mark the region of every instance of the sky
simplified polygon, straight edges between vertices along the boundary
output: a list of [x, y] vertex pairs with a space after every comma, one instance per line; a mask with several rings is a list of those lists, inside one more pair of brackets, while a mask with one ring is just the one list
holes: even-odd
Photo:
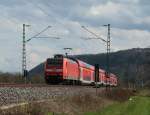
[[[38, 38], [34, 38], [30, 41], [26, 43], [27, 57], [27, 69], [31, 69], [42, 62], [46, 60], [46, 58], [51, 57], [55, 54], [64, 54], [67, 52], [72, 55], [85, 54], [94, 54], [106, 52], [106, 43], [98, 39], [85, 40], [88, 38], [97, 38], [82, 28], [80, 26], [84, 26], [102, 38], [107, 39], [107, 28], [102, 25], [111, 24], [111, 51], [114, 52], [119, 50], [123, 50], [133, 48], [143, 48], [150, 47], [150, 0], [0, 0], [0, 55], [0, 71], [9, 72], [21, 72], [22, 62], [22, 25], [25, 24], [30, 25], [30, 27], [26, 27], [26, 40], [30, 38], [49, 26], [52, 26], [44, 32], [39, 35], [38, 34]], [[62, 49], [67, 47], [74, 49], [71, 51], [65, 51]], [[46, 37], [50, 36], [50, 38], [41, 38], [39, 37]], [[62, 39], [55, 39], [56, 36]]]

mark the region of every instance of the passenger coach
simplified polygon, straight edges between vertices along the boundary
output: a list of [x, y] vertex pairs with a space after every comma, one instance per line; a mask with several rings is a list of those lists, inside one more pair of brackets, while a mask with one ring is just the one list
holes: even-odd
[[[95, 79], [94, 66], [91, 65], [84, 62], [80, 60], [69, 57], [65, 57], [62, 55], [55, 55], [54, 58], [48, 58], [45, 63], [45, 67], [44, 69], [45, 75], [45, 79], [46, 83], [51, 84], [65, 83], [70, 84], [87, 84], [91, 85], [95, 84]], [[110, 74], [109, 78], [108, 76], [107, 78], [106, 73], [104, 70], [100, 69], [99, 70], [99, 79], [98, 84], [101, 85], [105, 85], [116, 86], [117, 84], [117, 78], [114, 74]]]

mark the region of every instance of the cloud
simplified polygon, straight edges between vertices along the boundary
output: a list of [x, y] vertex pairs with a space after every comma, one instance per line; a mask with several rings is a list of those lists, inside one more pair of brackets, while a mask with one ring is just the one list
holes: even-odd
[[120, 10], [122, 9], [123, 5], [119, 4], [115, 4], [111, 2], [109, 2], [105, 5], [92, 6], [89, 11], [87, 15], [92, 16], [109, 16], [109, 18], [113, 16], [114, 14], [115, 16], [118, 15]]
[[150, 39], [150, 32], [142, 30], [137, 30], [139, 29], [132, 30], [122, 29], [122, 30], [114, 28], [113, 32], [112, 33], [113, 39], [112, 37], [113, 46], [111, 47], [115, 46], [113, 47], [117, 46], [118, 48], [116, 49], [123, 49], [121, 50], [125, 49], [134, 48], [140, 47], [143, 48], [149, 46], [150, 42], [149, 37]]
[[63, 48], [67, 47], [71, 47], [74, 49], [68, 53], [73, 54], [81, 54], [98, 53], [105, 52], [106, 48], [105, 43], [99, 40], [84, 40], [80, 38], [95, 37], [81, 28], [82, 24], [83, 25], [90, 29], [90, 30], [106, 39], [107, 35], [107, 28], [102, 27], [103, 24], [111, 23], [111, 47], [112, 51], [121, 50], [136, 47], [146, 47], [150, 44], [149, 40], [150, 36], [150, 7], [150, 2], [147, 0], [85, 0], [87, 1], [81, 0], [23, 0], [10, 0], [8, 1], [4, 0], [0, 0], [0, 25], [1, 23], [0, 30], [0, 51], [2, 56], [0, 58], [0, 70], [5, 71], [21, 71], [22, 45], [22, 25], [23, 23], [32, 25], [31, 27], [26, 29], [26, 39], [27, 39], [39, 32], [45, 28], [49, 25], [53, 26], [45, 32], [39, 36], [50, 36], [59, 37], [63, 39], [58, 40], [51, 38], [47, 38], [32, 39], [27, 45], [27, 58], [28, 68], [30, 69], [35, 66], [44, 61], [47, 57], [51, 57], [57, 53], [61, 53], [66, 54]]

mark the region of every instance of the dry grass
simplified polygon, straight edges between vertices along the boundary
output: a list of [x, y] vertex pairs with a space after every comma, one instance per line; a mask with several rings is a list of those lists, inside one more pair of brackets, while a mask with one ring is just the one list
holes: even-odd
[[87, 94], [83, 95], [79, 95], [67, 97], [64, 97], [58, 98], [54, 100], [50, 100], [45, 102], [39, 103], [31, 103], [25, 106], [12, 108], [12, 109], [1, 111], [1, 114], [4, 115], [44, 115], [49, 113], [53, 113], [54, 112], [56, 114], [64, 114], [62, 113], [69, 115], [79, 115], [85, 112], [90, 110], [91, 111], [95, 111], [100, 109], [109, 104], [109, 105], [113, 102], [106, 100], [102, 99], [102, 98]]
[[141, 89], [141, 90], [138, 94], [139, 96], [143, 96], [150, 97], [150, 89], [148, 88], [146, 89]]
[[133, 90], [118, 88], [109, 88], [111, 89], [106, 90], [108, 91], [104, 90], [100, 93], [99, 92], [99, 96], [104, 97], [102, 98], [106, 98], [110, 100], [116, 101], [123, 102], [129, 99], [130, 97], [135, 95], [135, 92]]
[[30, 103], [27, 105], [22, 106], [18, 107], [11, 108], [11, 109], [4, 110], [2, 111], [1, 109], [0, 113], [2, 113], [0, 115], [44, 115], [49, 111], [45, 111], [49, 109], [46, 103], [46, 102], [42, 103]]
[[31, 103], [25, 106], [13, 108], [6, 111], [1, 111], [2, 115], [48, 115], [51, 113], [60, 114], [75, 115], [79, 115], [84, 113], [88, 111], [98, 111], [111, 104], [112, 104], [117, 101], [121, 102], [126, 100], [130, 98], [130, 96], [134, 95], [133, 91], [122, 89], [116, 88], [118, 89], [111, 89], [111, 91], [109, 91], [109, 93], [104, 90], [99, 93], [98, 96], [97, 96], [93, 94], [79, 94], [71, 96], [68, 96], [58, 97], [52, 100], [49, 100], [45, 102], [37, 103]]

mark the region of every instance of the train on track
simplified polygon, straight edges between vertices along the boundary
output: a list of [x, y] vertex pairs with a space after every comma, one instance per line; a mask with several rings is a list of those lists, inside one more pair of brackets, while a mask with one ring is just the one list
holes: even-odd
[[[94, 66], [93, 66], [82, 61], [81, 60], [70, 57], [66, 57], [62, 55], [54, 55], [54, 57], [52, 58], [48, 58], [45, 62], [44, 72], [45, 76], [45, 80], [47, 84], [61, 84], [59, 83], [67, 84], [71, 84], [82, 85], [80, 84], [94, 85], [95, 83], [95, 70]], [[105, 70], [99, 69], [99, 75], [98, 79], [99, 79], [97, 83], [98, 85], [117, 86], [117, 76], [111, 73], [109, 74], [110, 75], [106, 74]]]

